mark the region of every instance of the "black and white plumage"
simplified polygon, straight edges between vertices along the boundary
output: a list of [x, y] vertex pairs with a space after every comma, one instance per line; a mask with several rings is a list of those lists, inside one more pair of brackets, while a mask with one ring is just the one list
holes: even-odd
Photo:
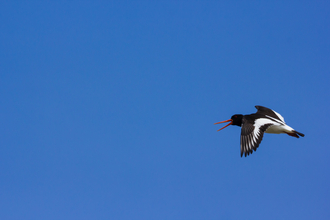
[[276, 134], [285, 133], [291, 136], [298, 138], [300, 136], [304, 137], [304, 134], [298, 132], [286, 124], [283, 117], [278, 113], [268, 108], [261, 106], [255, 106], [258, 111], [256, 113], [248, 115], [237, 114], [232, 116], [231, 119], [224, 121], [216, 123], [214, 124], [218, 124], [226, 122], [230, 122], [229, 124], [222, 128], [217, 131], [219, 131], [230, 125], [236, 125], [241, 127], [241, 137], [240, 141], [241, 149], [241, 158], [245, 153], [245, 157], [246, 156], [253, 153], [258, 147], [262, 140], [264, 133], [272, 133]]

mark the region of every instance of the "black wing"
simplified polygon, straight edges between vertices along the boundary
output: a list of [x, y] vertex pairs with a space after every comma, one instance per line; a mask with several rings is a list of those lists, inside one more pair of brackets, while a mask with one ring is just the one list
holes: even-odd
[[278, 113], [273, 110], [270, 109], [266, 107], [260, 106], [256, 106], [254, 107], [258, 110], [256, 114], [259, 114], [264, 116], [266, 115], [276, 119], [283, 123], [285, 123], [284, 118]]
[[254, 149], [255, 152], [262, 140], [264, 132], [266, 131], [268, 127], [272, 125], [273, 124], [265, 124], [259, 127], [256, 125], [251, 123], [243, 117], [242, 123], [241, 136], [241, 158], [245, 153], [245, 157], [251, 153], [252, 154]]

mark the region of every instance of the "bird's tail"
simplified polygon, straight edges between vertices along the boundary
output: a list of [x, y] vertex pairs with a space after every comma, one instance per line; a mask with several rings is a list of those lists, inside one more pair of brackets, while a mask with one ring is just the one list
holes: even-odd
[[294, 131], [294, 132], [302, 137], [306, 136], [305, 135], [297, 131]]
[[305, 135], [301, 133], [294, 130], [292, 131], [295, 133], [287, 133], [288, 135], [298, 138], [299, 138], [298, 134], [299, 135], [302, 137], [306, 136]]

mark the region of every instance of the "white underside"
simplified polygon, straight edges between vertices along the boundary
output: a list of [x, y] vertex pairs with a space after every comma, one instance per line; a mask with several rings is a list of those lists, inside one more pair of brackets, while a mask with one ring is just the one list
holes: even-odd
[[266, 133], [281, 134], [279, 133], [293, 133], [294, 129], [287, 125], [274, 125], [270, 126], [265, 132]]
[[256, 133], [260, 132], [258, 131], [261, 126], [267, 124], [273, 124], [264, 132], [267, 133], [279, 134], [282, 133], [294, 133], [294, 129], [289, 126], [285, 124], [283, 125], [282, 123], [284, 122], [278, 123], [266, 118], [260, 118], [262, 119], [257, 119], [254, 124], [255, 128], [255, 133]]

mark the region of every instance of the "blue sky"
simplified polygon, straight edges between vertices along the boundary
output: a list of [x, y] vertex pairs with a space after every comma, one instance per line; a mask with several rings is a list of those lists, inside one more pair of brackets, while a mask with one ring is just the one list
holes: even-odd
[[[329, 3], [325, 1], [252, 1], [88, 1], [1, 1], [0, 6], [1, 18], [0, 57], [0, 219], [140, 219], [330, 219], [329, 162], [329, 110], [330, 28]], [[285, 135], [266, 134], [257, 152], [245, 158], [240, 157], [240, 128], [233, 125], [217, 133], [220, 127], [212, 123], [228, 119], [235, 113], [248, 114], [256, 112], [255, 105], [267, 106], [282, 114], [288, 124], [307, 136], [298, 139]]]

